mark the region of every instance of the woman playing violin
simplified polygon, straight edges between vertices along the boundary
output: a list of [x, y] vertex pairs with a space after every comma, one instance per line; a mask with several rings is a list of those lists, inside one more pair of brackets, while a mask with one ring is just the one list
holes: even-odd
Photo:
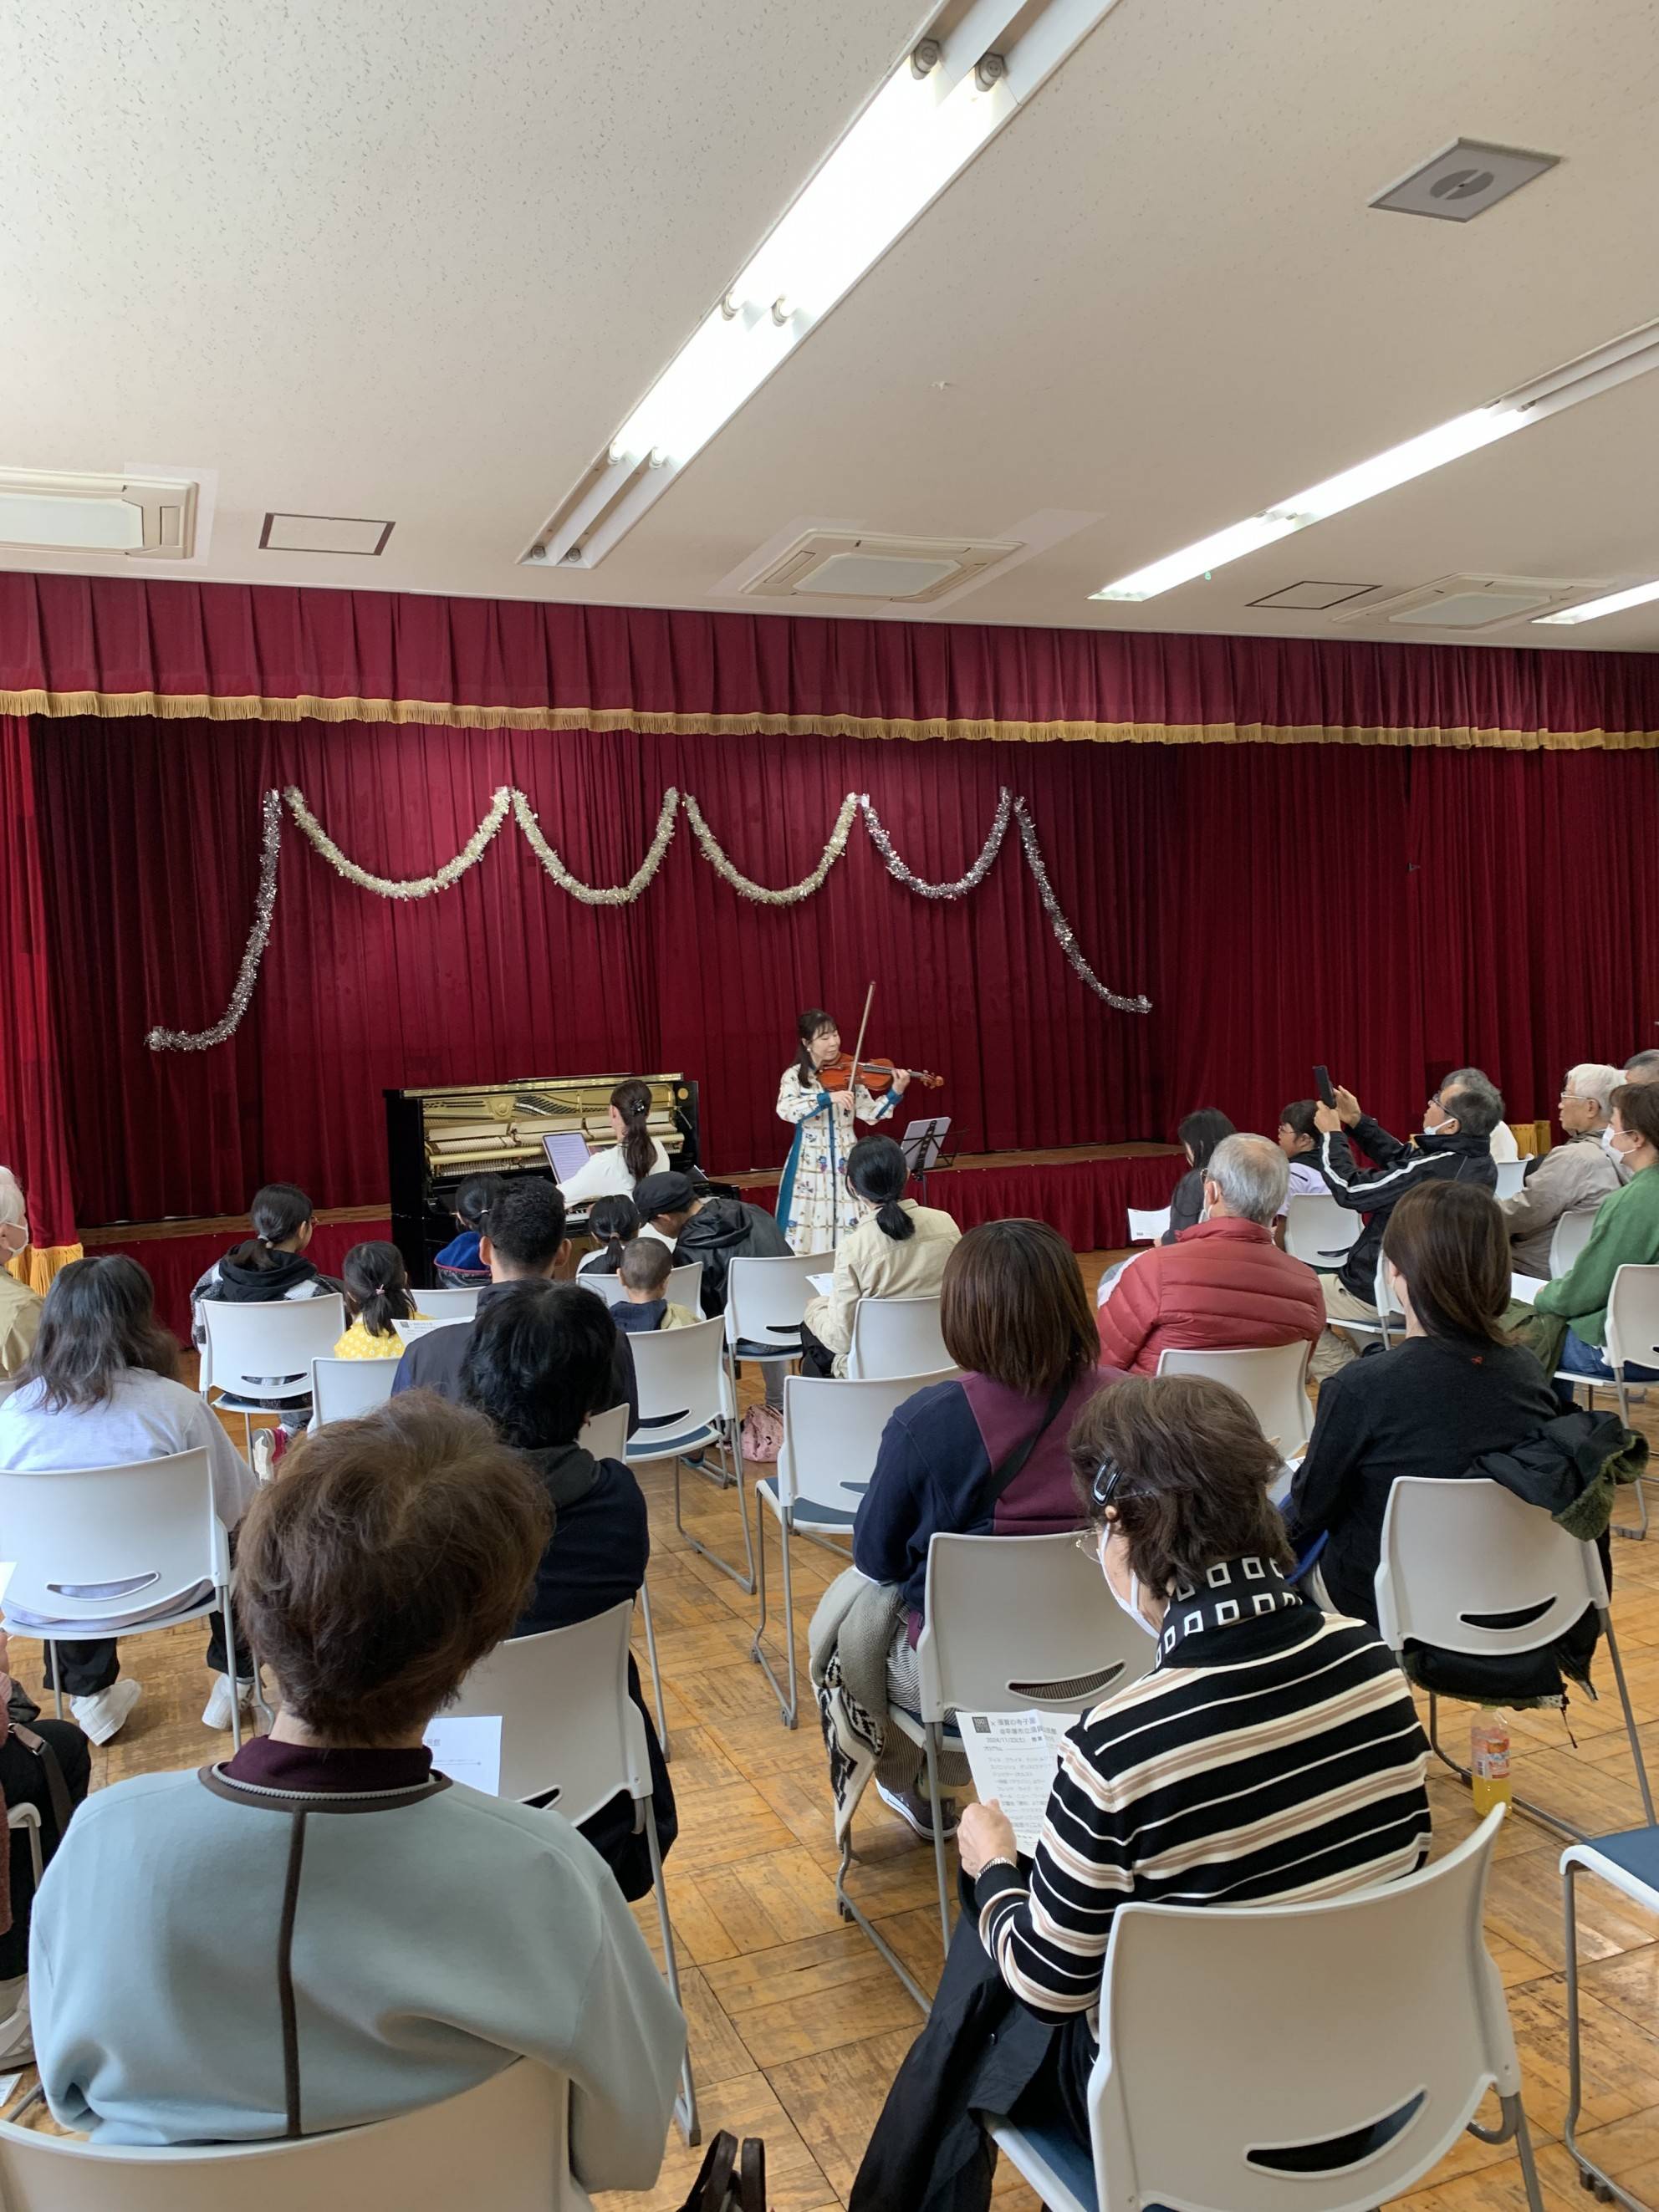
[[796, 1253], [832, 1251], [842, 1231], [859, 1225], [859, 1206], [845, 1181], [845, 1161], [856, 1139], [855, 1121], [885, 1123], [910, 1082], [909, 1071], [890, 1069], [884, 1063], [876, 1081], [886, 1087], [878, 1098], [866, 1079], [863, 1062], [855, 1072], [842, 1050], [838, 1026], [830, 1013], [814, 1007], [799, 1015], [798, 1057], [782, 1075], [776, 1109], [780, 1119], [794, 1125], [795, 1133], [780, 1188], [776, 1215]]

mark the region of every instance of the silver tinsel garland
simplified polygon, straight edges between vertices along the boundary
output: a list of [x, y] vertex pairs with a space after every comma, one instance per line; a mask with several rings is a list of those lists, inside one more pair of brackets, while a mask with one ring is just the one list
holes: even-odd
[[1113, 993], [1100, 981], [1078, 946], [1075, 933], [1058, 904], [1037, 842], [1035, 828], [1023, 798], [1014, 803], [1024, 854], [1056, 939], [1076, 975], [1100, 998], [1118, 1011], [1146, 1014], [1152, 1011], [1152, 1002], [1142, 995], [1129, 999]]
[[912, 892], [929, 900], [958, 900], [982, 883], [1004, 842], [1014, 802], [1008, 787], [1001, 787], [993, 828], [981, 853], [963, 875], [951, 882], [931, 883], [917, 876], [898, 855], [866, 793], [860, 799], [866, 829], [890, 874]]
[[201, 1032], [190, 1033], [157, 1027], [147, 1033], [146, 1044], [153, 1051], [204, 1051], [227, 1041], [241, 1023], [251, 1000], [274, 918], [282, 829], [282, 797], [276, 789], [267, 790], [262, 801], [263, 839], [255, 914], [227, 1011], [213, 1026]]

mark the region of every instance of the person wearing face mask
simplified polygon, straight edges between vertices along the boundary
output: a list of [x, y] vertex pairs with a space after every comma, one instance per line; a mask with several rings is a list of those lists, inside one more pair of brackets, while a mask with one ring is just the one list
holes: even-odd
[[[1659, 1265], [1659, 1083], [1627, 1083], [1613, 1091], [1607, 1148], [1629, 1180], [1602, 1200], [1588, 1243], [1571, 1269], [1538, 1291], [1534, 1311], [1566, 1322], [1566, 1333], [1555, 1362], [1565, 1374], [1610, 1381], [1613, 1373], [1606, 1353], [1607, 1307], [1615, 1273], [1621, 1265]], [[1626, 1368], [1626, 1379], [1659, 1382], [1659, 1370], [1632, 1362]]]
[[[1320, 1276], [1329, 1323], [1314, 1352], [1310, 1376], [1322, 1382], [1357, 1356], [1358, 1346], [1340, 1327], [1344, 1320], [1376, 1323], [1375, 1276], [1389, 1212], [1407, 1192], [1426, 1182], [1456, 1181], [1493, 1193], [1498, 1183], [1491, 1138], [1503, 1119], [1504, 1102], [1482, 1071], [1469, 1067], [1453, 1071], [1425, 1103], [1421, 1134], [1406, 1145], [1364, 1113], [1352, 1091], [1335, 1085], [1335, 1105], [1316, 1109], [1321, 1146], [1316, 1159], [1328, 1192], [1340, 1206], [1365, 1216], [1365, 1224], [1336, 1273]], [[1376, 1165], [1368, 1170], [1356, 1167], [1348, 1132]]]
[[1359, 1889], [1413, 1873], [1426, 1856], [1431, 1834], [1425, 1741], [1406, 1682], [1372, 1629], [1325, 1612], [1284, 1579], [1293, 1561], [1267, 1491], [1279, 1459], [1242, 1396], [1207, 1378], [1133, 1376], [1092, 1398], [1070, 1430], [1069, 1458], [1087, 1527], [1080, 1541], [1097, 1555], [1112, 1596], [1147, 1634], [1150, 1671], [1086, 1713], [1069, 1731], [1033, 1859], [1021, 1859], [1012, 1826], [995, 1802], [966, 1807], [958, 1830], [963, 1905], [930, 2020], [897, 2075], [848, 2198], [851, 2212], [887, 2212], [898, 2204], [978, 2212], [990, 2202], [994, 2160], [976, 2115], [1011, 2115], [1024, 2124], [1060, 2124], [1088, 2142], [1087, 2083], [1097, 2053], [1103, 1966], [1116, 1910], [1131, 1902], [1240, 1905]]
[[847, 1181], [860, 1216], [858, 1227], [842, 1235], [836, 1248], [831, 1292], [808, 1302], [802, 1332], [802, 1372], [820, 1376], [845, 1376], [857, 1305], [862, 1297], [918, 1297], [939, 1296], [946, 1261], [962, 1234], [953, 1218], [945, 1211], [921, 1205], [905, 1196], [910, 1170], [900, 1146], [889, 1136], [860, 1139], [847, 1158]]
[[1553, 1238], [1562, 1215], [1572, 1211], [1593, 1211], [1625, 1178], [1606, 1139], [1610, 1133], [1609, 1102], [1620, 1080], [1620, 1072], [1610, 1065], [1586, 1063], [1568, 1071], [1556, 1112], [1566, 1139], [1532, 1163], [1521, 1192], [1499, 1202], [1510, 1242], [1513, 1269], [1543, 1280], [1549, 1278]]
[[15, 1381], [33, 1350], [43, 1304], [40, 1296], [11, 1273], [8, 1263], [26, 1249], [30, 1240], [25, 1197], [11, 1170], [0, 1166], [0, 1381]]

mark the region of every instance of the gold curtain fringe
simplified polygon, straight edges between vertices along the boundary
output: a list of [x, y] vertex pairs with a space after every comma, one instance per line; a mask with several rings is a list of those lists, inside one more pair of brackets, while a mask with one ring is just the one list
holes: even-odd
[[16, 1279], [38, 1293], [44, 1295], [56, 1274], [70, 1263], [84, 1256], [82, 1245], [76, 1244], [47, 1248], [26, 1247], [23, 1252], [5, 1264]]
[[0, 713], [44, 716], [290, 722], [304, 720], [558, 732], [583, 730], [689, 736], [838, 737], [927, 742], [1330, 744], [1516, 751], [1659, 750], [1659, 731], [1578, 731], [1195, 723], [997, 720], [963, 718], [864, 717], [843, 714], [670, 713], [630, 708], [495, 706], [353, 697], [230, 696], [0, 690]]

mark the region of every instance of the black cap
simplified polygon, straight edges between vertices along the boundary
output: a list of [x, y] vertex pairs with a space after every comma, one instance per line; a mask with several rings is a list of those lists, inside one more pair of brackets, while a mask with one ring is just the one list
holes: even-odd
[[656, 1173], [643, 1179], [635, 1188], [634, 1200], [643, 1219], [650, 1220], [660, 1214], [690, 1212], [696, 1200], [696, 1192], [689, 1177], [678, 1172]]

